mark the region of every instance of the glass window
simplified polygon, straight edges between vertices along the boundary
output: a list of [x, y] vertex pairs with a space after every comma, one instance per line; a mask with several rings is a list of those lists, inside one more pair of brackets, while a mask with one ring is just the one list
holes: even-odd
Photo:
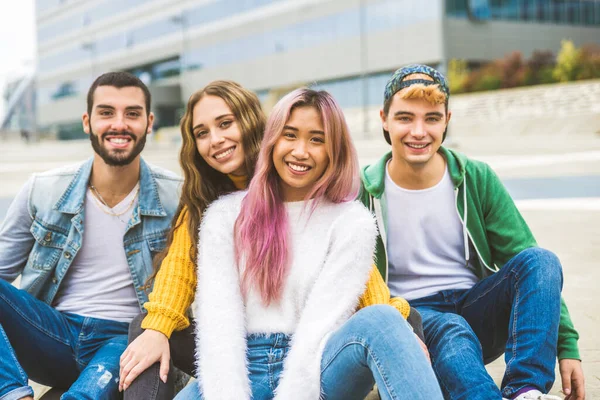
[[491, 17], [491, 13], [490, 4], [489, 0], [469, 0], [468, 5], [469, 9], [468, 10], [470, 18], [477, 20], [489, 20]]
[[[596, 1], [582, 0], [468, 0], [469, 4], [472, 5], [476, 3], [483, 5], [488, 2], [491, 19], [545, 22], [558, 24], [581, 25], [600, 25], [598, 10], [600, 6], [600, 2]], [[459, 13], [465, 0], [449, 0], [447, 4], [447, 15], [457, 17], [465, 17]]]
[[363, 89], [362, 79], [359, 76], [354, 78], [319, 82], [312, 85], [312, 89], [317, 90], [324, 90], [331, 94], [342, 108], [358, 107], [362, 105]]
[[386, 83], [392, 75], [394, 71], [389, 71], [391, 72], [387, 72], [370, 75], [368, 79], [367, 105], [383, 105], [383, 95]]
[[174, 76], [179, 76], [181, 68], [181, 63], [179, 58], [175, 59], [169, 60], [153, 64], [151, 68], [151, 72], [153, 80], [157, 80]]
[[93, 80], [89, 77], [80, 77], [72, 80], [62, 82], [55, 84], [46, 85], [37, 87], [37, 105], [43, 105], [68, 97], [84, 93], [86, 94]]
[[462, 18], [466, 18], [468, 14], [467, 11], [467, 0], [447, 0], [446, 11], [448, 16]]

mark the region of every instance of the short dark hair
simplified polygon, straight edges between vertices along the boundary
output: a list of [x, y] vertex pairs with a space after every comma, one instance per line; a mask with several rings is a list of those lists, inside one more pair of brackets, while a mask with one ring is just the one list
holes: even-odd
[[132, 87], [137, 87], [141, 89], [144, 95], [147, 116], [150, 112], [151, 102], [151, 95], [148, 88], [139, 78], [132, 74], [127, 72], [109, 72], [99, 76], [92, 84], [87, 95], [87, 109], [88, 115], [91, 115], [93, 104], [95, 90], [100, 86], [112, 86], [117, 88]]

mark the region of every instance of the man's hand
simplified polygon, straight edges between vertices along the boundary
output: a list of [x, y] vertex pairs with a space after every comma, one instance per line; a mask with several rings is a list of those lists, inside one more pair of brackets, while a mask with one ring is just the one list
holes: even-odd
[[169, 340], [163, 333], [149, 329], [146, 330], [130, 344], [120, 358], [120, 368], [119, 391], [126, 390], [137, 377], [149, 367], [155, 363], [160, 361], [160, 370], [159, 375], [161, 380], [166, 383], [169, 370], [170, 353]]
[[563, 393], [566, 395], [565, 400], [584, 400], [585, 398], [584, 376], [580, 361], [575, 359], [563, 359], [559, 361], [559, 367], [562, 383]]
[[426, 356], [430, 364], [431, 364], [431, 361], [429, 353], [427, 347], [423, 341], [415, 334], [415, 336], [422, 349]]

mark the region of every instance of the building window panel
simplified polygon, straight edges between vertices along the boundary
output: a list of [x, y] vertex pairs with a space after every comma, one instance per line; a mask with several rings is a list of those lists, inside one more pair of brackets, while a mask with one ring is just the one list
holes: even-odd
[[557, 24], [580, 25], [600, 25], [600, 18], [598, 9], [600, 6], [600, 2], [592, 0], [448, 0], [446, 10], [446, 14], [451, 17], [466, 17], [462, 13], [465, 4], [484, 3], [489, 3], [490, 17], [497, 20], [509, 20], [539, 22], [545, 22]]

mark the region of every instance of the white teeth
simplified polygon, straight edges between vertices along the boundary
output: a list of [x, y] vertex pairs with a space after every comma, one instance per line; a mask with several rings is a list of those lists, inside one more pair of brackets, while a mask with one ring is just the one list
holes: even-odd
[[290, 166], [291, 170], [292, 169], [299, 172], [303, 172], [309, 169], [309, 167], [307, 166], [302, 166], [290, 163], [287, 164]]
[[412, 148], [419, 149], [420, 149], [424, 148], [429, 144], [408, 144], [406, 145]]
[[219, 159], [221, 159], [231, 154], [235, 149], [235, 147], [233, 147], [228, 150], [222, 153], [220, 153], [216, 155], [214, 155], [214, 158]]
[[112, 143], [119, 144], [123, 144], [128, 142], [129, 141], [128, 139], [120, 138], [112, 138], [108, 140]]

